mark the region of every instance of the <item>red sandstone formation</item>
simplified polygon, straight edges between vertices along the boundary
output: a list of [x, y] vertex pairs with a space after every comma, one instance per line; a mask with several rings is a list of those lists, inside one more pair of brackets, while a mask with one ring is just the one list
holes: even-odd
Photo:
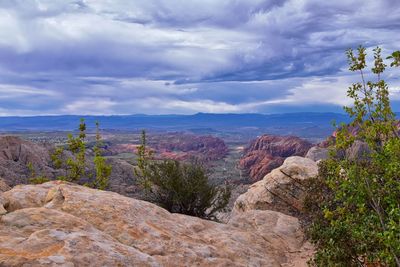
[[264, 135], [252, 141], [249, 146], [245, 149], [244, 154], [239, 163], [239, 167], [249, 171], [250, 178], [254, 182], [262, 179], [268, 173], [282, 164], [285, 158], [292, 156], [304, 156], [311, 147], [313, 145], [307, 141], [294, 136], [282, 136]]
[[162, 138], [157, 138], [157, 142], [151, 142], [150, 146], [158, 153], [161, 158], [165, 158], [177, 160], [188, 160], [194, 158], [206, 162], [223, 158], [228, 153], [228, 149], [223, 140], [219, 138], [211, 136], [200, 136], [189, 134], [170, 133], [162, 136]]

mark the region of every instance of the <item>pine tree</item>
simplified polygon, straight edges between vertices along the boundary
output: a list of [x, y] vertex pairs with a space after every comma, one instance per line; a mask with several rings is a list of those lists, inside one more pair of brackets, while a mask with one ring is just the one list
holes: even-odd
[[103, 144], [102, 139], [100, 134], [99, 123], [100, 122], [96, 122], [96, 143], [94, 149], [94, 160], [96, 176], [94, 181], [93, 186], [94, 187], [98, 189], [105, 190], [109, 185], [109, 176], [111, 175], [112, 167], [111, 165], [107, 164], [105, 159], [102, 155], [102, 148]]

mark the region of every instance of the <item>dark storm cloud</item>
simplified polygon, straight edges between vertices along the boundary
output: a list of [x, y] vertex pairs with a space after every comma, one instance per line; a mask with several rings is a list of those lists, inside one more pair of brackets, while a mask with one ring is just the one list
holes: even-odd
[[[31, 115], [35, 114], [86, 113], [115, 114], [148, 113], [239, 112], [280, 112], [284, 110], [338, 110], [341, 105], [346, 104], [345, 90], [354, 77], [346, 71], [345, 49], [362, 44], [370, 48], [380, 44], [386, 52], [399, 48], [400, 1], [338, 1], [225, 0], [181, 1], [177, 0], [139, 1], [107, 0], [2, 0], [0, 6], [0, 115], [12, 114]], [[400, 81], [391, 78], [394, 84], [393, 97], [398, 98]]]

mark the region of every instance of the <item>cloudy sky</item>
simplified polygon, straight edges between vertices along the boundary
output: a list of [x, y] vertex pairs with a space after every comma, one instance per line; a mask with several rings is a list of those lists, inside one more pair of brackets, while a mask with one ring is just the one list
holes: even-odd
[[[358, 78], [347, 70], [344, 50], [361, 44], [369, 48], [381, 45], [385, 53], [400, 49], [400, 0], [337, 0], [333, 1], [311, 0], [0, 0], [0, 115], [89, 114], [132, 114], [137, 113], [160, 114], [190, 114], [198, 112], [233, 113], [253, 112], [268, 113], [307, 111], [341, 111], [341, 106], [347, 104], [346, 87]], [[395, 107], [400, 106], [400, 90], [399, 71], [389, 71], [386, 77], [392, 85], [391, 92]]]

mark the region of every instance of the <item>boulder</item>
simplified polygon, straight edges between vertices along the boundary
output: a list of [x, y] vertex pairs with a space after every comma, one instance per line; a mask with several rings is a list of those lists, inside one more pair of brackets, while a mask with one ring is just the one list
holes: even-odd
[[250, 186], [247, 192], [239, 196], [235, 202], [233, 211], [236, 213], [245, 212], [251, 210], [272, 210], [281, 212], [290, 215], [297, 215], [303, 211], [303, 202], [305, 195], [303, 184], [305, 180], [315, 177], [318, 173], [318, 168], [317, 163], [310, 159], [297, 156], [293, 156], [286, 159], [281, 167], [275, 169], [270, 173], [265, 176], [263, 180], [257, 182]]
[[350, 159], [351, 160], [365, 160], [369, 159], [370, 153], [371, 153], [371, 149], [369, 148], [367, 143], [359, 140], [356, 140], [346, 151], [346, 158]]
[[327, 148], [317, 146], [313, 146], [315, 147], [310, 148], [305, 157], [310, 159], [316, 162], [320, 160], [324, 160], [328, 158], [329, 154], [329, 149]]
[[[19, 185], [3, 194], [6, 204], [7, 214], [0, 216], [0, 266], [189, 266], [305, 266], [312, 249], [302, 233], [298, 219], [273, 211], [254, 210], [244, 213], [234, 215], [227, 225], [179, 214], [173, 214], [151, 203], [122, 196], [116, 193], [92, 189], [69, 183], [52, 181], [41, 185]], [[292, 174], [302, 176], [300, 171]]]

